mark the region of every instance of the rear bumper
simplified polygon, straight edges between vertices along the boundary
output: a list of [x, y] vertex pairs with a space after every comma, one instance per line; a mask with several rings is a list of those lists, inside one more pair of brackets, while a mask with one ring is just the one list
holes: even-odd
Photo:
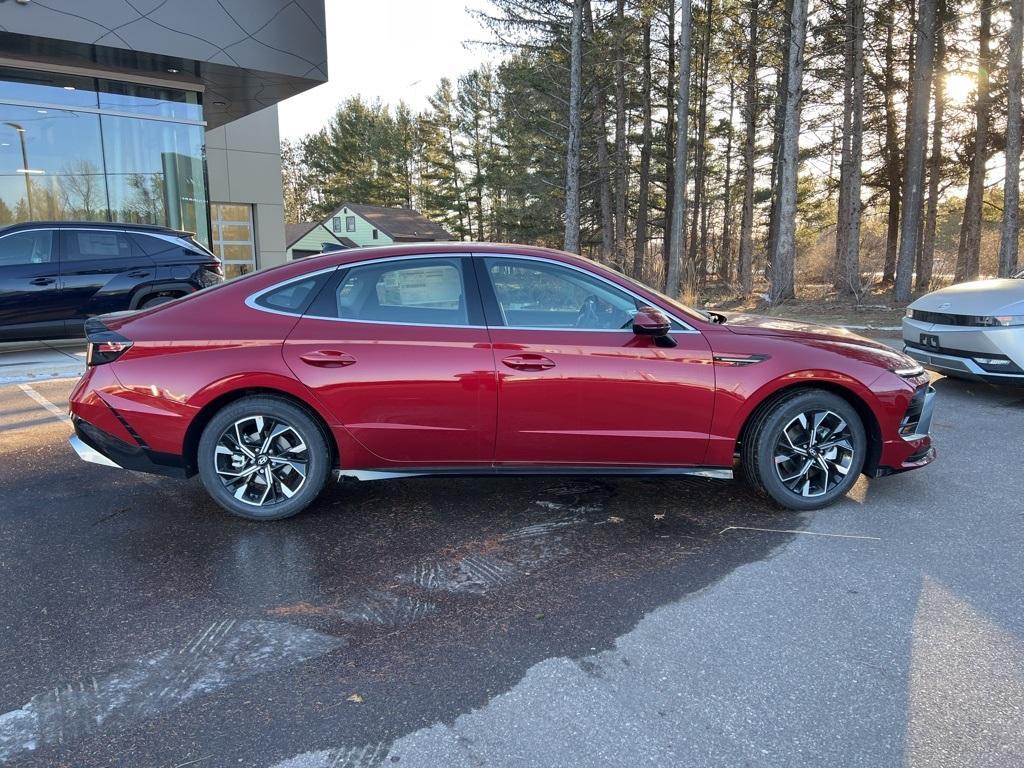
[[78, 417], [72, 417], [75, 433], [69, 440], [71, 446], [83, 461], [111, 467], [143, 472], [185, 479], [188, 475], [181, 456], [157, 452], [143, 446], [131, 444], [109, 434]]

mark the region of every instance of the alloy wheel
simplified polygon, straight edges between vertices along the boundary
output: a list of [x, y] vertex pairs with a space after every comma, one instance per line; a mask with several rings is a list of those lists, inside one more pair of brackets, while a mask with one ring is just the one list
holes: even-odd
[[309, 461], [309, 450], [305, 441], [294, 427], [279, 418], [256, 415], [237, 420], [223, 432], [217, 442], [214, 455], [214, 469], [229, 492], [239, 501], [252, 506], [267, 507], [291, 498], [300, 491], [306, 480]]
[[790, 421], [781, 432], [775, 446], [774, 463], [779, 478], [788, 491], [807, 498], [822, 496], [840, 484], [849, 474], [855, 455], [852, 430], [845, 419], [832, 410], [814, 410], [799, 414]]

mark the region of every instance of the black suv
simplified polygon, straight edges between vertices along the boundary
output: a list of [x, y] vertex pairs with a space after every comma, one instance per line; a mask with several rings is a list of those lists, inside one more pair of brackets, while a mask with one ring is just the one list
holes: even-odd
[[145, 309], [223, 281], [222, 265], [215, 255], [194, 239], [193, 234], [159, 226], [80, 222], [31, 222], [0, 228], [0, 341], [80, 337], [87, 317], [122, 310]]

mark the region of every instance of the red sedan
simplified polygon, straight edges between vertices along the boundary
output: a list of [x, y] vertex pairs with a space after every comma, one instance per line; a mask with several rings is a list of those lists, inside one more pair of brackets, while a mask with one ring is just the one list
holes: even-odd
[[771, 318], [701, 312], [688, 308], [599, 264], [566, 253], [521, 246], [445, 243], [332, 253], [256, 273], [147, 311], [104, 316], [88, 322], [88, 369], [72, 396], [73, 446], [86, 461], [186, 478], [198, 473], [211, 496], [228, 511], [253, 520], [292, 516], [313, 502], [333, 473], [363, 479], [450, 474], [691, 474], [729, 478], [737, 465], [750, 485], [782, 506], [803, 510], [819, 508], [845, 495], [861, 472], [873, 477], [920, 467], [934, 459], [929, 432], [934, 393], [919, 364], [885, 346], [846, 332]]

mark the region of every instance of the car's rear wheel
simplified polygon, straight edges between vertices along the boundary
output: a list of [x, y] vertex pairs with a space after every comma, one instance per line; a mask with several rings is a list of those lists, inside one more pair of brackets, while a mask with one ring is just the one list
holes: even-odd
[[823, 390], [805, 389], [784, 395], [765, 407], [756, 415], [745, 436], [741, 452], [742, 469], [749, 485], [781, 506], [798, 510], [811, 510], [827, 506], [846, 494], [855, 482], [863, 467], [867, 449], [866, 431], [857, 411], [843, 398]]
[[330, 454], [323, 430], [304, 409], [283, 398], [268, 396], [252, 396], [235, 401], [217, 412], [206, 426], [199, 441], [197, 463], [203, 484], [214, 500], [231, 513], [251, 520], [277, 520], [292, 516], [306, 508], [322, 491], [330, 472]]
[[167, 303], [180, 296], [176, 294], [174, 295], [160, 295], [146, 299], [139, 306], [139, 310], [147, 310]]

